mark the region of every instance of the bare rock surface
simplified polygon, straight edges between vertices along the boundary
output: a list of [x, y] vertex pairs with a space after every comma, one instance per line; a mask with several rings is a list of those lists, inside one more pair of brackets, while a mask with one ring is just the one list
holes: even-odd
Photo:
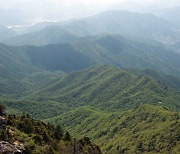
[[13, 145], [8, 142], [4, 141], [0, 141], [0, 154], [22, 154], [24, 150], [24, 146], [22, 144], [14, 145]]

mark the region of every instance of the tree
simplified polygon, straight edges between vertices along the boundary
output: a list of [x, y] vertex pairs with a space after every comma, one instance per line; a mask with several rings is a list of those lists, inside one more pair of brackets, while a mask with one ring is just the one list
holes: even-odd
[[54, 136], [57, 140], [61, 140], [63, 136], [63, 130], [59, 124], [55, 129]]
[[0, 104], [0, 116], [2, 116], [4, 114], [5, 108], [4, 106]]
[[137, 145], [138, 150], [142, 152], [144, 151], [143, 147], [143, 143], [141, 142], [140, 141]]
[[44, 130], [42, 137], [43, 135], [43, 139], [45, 142], [49, 142], [50, 140], [50, 139], [46, 132]]
[[70, 141], [71, 139], [70, 134], [67, 132], [66, 132], [63, 139], [66, 141]]
[[34, 139], [36, 144], [42, 144], [43, 140], [42, 136], [37, 134], [38, 135], [36, 135], [32, 138]]
[[85, 136], [83, 139], [87, 144], [90, 144], [91, 143], [90, 138]]

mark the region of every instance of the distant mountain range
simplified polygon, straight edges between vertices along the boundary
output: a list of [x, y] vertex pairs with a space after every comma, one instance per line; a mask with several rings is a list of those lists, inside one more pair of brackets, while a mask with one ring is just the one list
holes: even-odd
[[78, 39], [78, 36], [70, 32], [69, 32], [58, 26], [49, 26], [51, 27], [47, 27], [39, 31], [22, 35], [8, 39], [4, 41], [3, 42], [10, 45], [44, 45], [51, 44], [62, 43], [66, 43], [74, 41]]
[[[33, 26], [33, 33], [25, 34], [9, 39], [3, 41], [4, 43], [12, 45], [43, 45], [53, 43], [62, 43], [72, 41], [78, 37], [91, 36], [103, 33], [107, 33], [138, 37], [143, 38], [147, 38], [147, 37], [162, 41], [167, 43], [167, 37], [170, 42], [180, 38], [179, 32], [175, 31], [175, 26], [166, 20], [162, 18], [149, 14], [145, 14], [135, 13], [123, 11], [108, 11], [91, 17], [63, 23], [57, 23], [57, 25], [54, 23], [45, 23], [38, 26]], [[52, 25], [40, 30], [40, 27], [44, 28], [45, 26], [53, 24]]]
[[[42, 46], [33, 46], [13, 47], [9, 46], [1, 45], [1, 54], [7, 57], [1, 57], [2, 69], [3, 65], [14, 67], [10, 70], [3, 68], [8, 73], [4, 73], [4, 75], [11, 73], [16, 70], [28, 71], [34, 67], [49, 70], [51, 71], [60, 70], [67, 72], [73, 71], [85, 68], [99, 64], [108, 64], [120, 67], [121, 68], [128, 68], [145, 69], [147, 68], [159, 71], [165, 74], [169, 74], [179, 76], [180, 74], [179, 70], [180, 66], [180, 57], [179, 53], [172, 52], [161, 44], [147, 39], [145, 43], [141, 42], [143, 40], [130, 40], [126, 38], [122, 37], [118, 35], [99, 35], [99, 36], [83, 38], [73, 43], [67, 44], [58, 44]], [[11, 65], [7, 65], [8, 61], [15, 64]], [[9, 55], [16, 57], [12, 59]], [[19, 62], [16, 61], [19, 60]], [[13, 68], [16, 67], [16, 69]]]

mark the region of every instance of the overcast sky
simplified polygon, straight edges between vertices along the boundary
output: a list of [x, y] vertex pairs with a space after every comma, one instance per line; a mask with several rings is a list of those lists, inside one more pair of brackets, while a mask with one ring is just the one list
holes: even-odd
[[137, 11], [142, 12], [146, 10], [152, 10], [152, 12], [156, 11], [160, 8], [162, 8], [180, 6], [180, 0], [0, 0], [0, 24], [8, 25], [15, 24], [31, 23], [40, 22], [44, 20], [59, 21], [65, 20], [73, 18], [77, 18], [89, 16], [106, 10], [118, 9], [122, 9], [130, 11]]
[[130, 1], [134, 2], [138, 2], [146, 4], [159, 4], [163, 5], [165, 4], [170, 5], [168, 4], [173, 5], [180, 5], [180, 0], [0, 0], [0, 6], [3, 7], [8, 7], [18, 3], [25, 2], [36, 2], [34, 3], [43, 2], [41, 3], [45, 2], [56, 3], [68, 5], [86, 4], [107, 4], [121, 2]]

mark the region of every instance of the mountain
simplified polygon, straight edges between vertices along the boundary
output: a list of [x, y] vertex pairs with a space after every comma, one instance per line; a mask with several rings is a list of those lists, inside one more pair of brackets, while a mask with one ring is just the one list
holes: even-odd
[[148, 68], [159, 71], [165, 74], [169, 74], [173, 75], [180, 76], [179, 67], [180, 69], [180, 57], [179, 53], [171, 52], [172, 51], [161, 44], [149, 42], [144, 43], [141, 41], [136, 41], [122, 37], [118, 35], [104, 35], [102, 36], [97, 36], [88, 38], [84, 38], [80, 40], [70, 44], [61, 44], [49, 45], [37, 47], [29, 46], [23, 47], [23, 51], [24, 50], [34, 66], [39, 66], [48, 70], [61, 70], [66, 72], [73, 71], [89, 67], [89, 66], [93, 66], [97, 64], [109, 64], [123, 68], [132, 68], [141, 69]]
[[84, 105], [90, 105], [94, 106], [103, 110], [112, 111], [122, 110], [135, 107], [141, 104], [149, 104], [166, 106], [171, 108], [178, 109], [180, 108], [179, 103], [179, 92], [169, 89], [167, 86], [148, 76], [136, 76], [136, 75], [116, 68], [102, 65], [98, 67], [87, 69], [80, 71], [71, 73], [66, 76], [58, 81], [56, 81], [50, 85], [23, 98], [24, 99], [38, 101], [53, 101], [65, 103], [68, 107], [76, 107]]
[[0, 25], [0, 41], [13, 37], [17, 36], [17, 33], [13, 30], [4, 26]]
[[84, 40], [73, 44], [76, 50], [77, 50], [86, 55], [93, 61], [101, 63], [109, 64], [117, 66], [121, 68], [135, 68], [139, 69], [148, 68], [155, 70], [160, 71], [166, 74], [170, 74], [177, 75], [179, 74], [180, 62], [179, 64], [180, 59], [180, 55], [178, 53], [172, 52], [164, 46], [163, 45], [156, 42], [153, 42], [149, 40], [147, 42], [140, 40], [141, 41], [130, 39], [125, 38], [118, 35], [105, 35], [98, 37], [98, 36], [91, 39]]
[[43, 29], [39, 31], [31, 33], [20, 35], [16, 37], [13, 37], [4, 41], [3, 42], [7, 44], [14, 45], [44, 45], [51, 44], [62, 43], [66, 43], [74, 41], [78, 39], [79, 37], [73, 33], [67, 31], [62, 28], [61, 28], [57, 26], [50, 26], [48, 27]]
[[[176, 90], [169, 86], [170, 81], [166, 83], [162, 82], [165, 80], [159, 80], [146, 75], [139, 74], [124, 70], [120, 70], [114, 67], [104, 65], [83, 70], [62, 75], [58, 73], [54, 74], [55, 75], [46, 72], [42, 73], [42, 72], [31, 75], [21, 79], [22, 86], [18, 88], [24, 91], [22, 92], [17, 91], [14, 95], [10, 94], [0, 96], [0, 103], [6, 105], [8, 110], [13, 113], [21, 113], [26, 112], [36, 119], [45, 119], [54, 117], [58, 115], [72, 110], [81, 106], [85, 106], [89, 105], [107, 112], [122, 111], [129, 109], [134, 108], [142, 104], [150, 104], [159, 106], [163, 106], [170, 109], [176, 110], [180, 110], [179, 102], [180, 98], [179, 91]], [[37, 78], [42, 77], [39, 79]]]
[[[137, 36], [142, 37], [152, 37], [153, 35], [157, 35], [161, 34], [165, 35], [166, 34], [170, 34], [172, 31], [173, 25], [172, 25], [167, 21], [163, 19], [150, 14], [144, 14], [132, 12], [120, 11], [107, 11], [91, 17], [77, 21], [68, 26], [67, 24], [67, 27], [73, 31], [78, 31], [77, 27], [80, 25], [84, 25], [84, 32], [81, 31], [82, 35], [85, 34], [89, 33], [89, 35], [94, 35], [107, 32], [108, 33], [114, 33], [119, 34]], [[162, 27], [160, 28], [157, 27]]]
[[18, 93], [24, 91], [23, 85], [21, 82], [20, 78], [24, 77], [29, 74], [38, 69], [32, 66], [29, 61], [28, 59], [23, 52], [22, 52], [15, 47], [5, 46], [7, 45], [0, 44], [0, 95], [5, 94], [9, 94]]
[[51, 26], [46, 28], [39, 31], [28, 34], [21, 35], [17, 37], [3, 41], [4, 43], [14, 45], [42, 45], [52, 43], [60, 43], [74, 40], [72, 38], [79, 36], [79, 37], [97, 35], [97, 34], [106, 33], [120, 34], [121, 35], [132, 36], [144, 38], [149, 37], [163, 42], [170, 41], [170, 42], [179, 39], [179, 33], [175, 29], [176, 27], [165, 19], [149, 14], [145, 14], [135, 13], [123, 11], [108, 11], [94, 16], [82, 19], [77, 20], [56, 26]]
[[74, 20], [65, 20], [67, 21], [57, 22], [45, 22], [34, 24], [30, 26], [26, 27], [23, 28], [25, 29], [20, 30], [22, 29], [18, 29], [21, 31], [19, 32], [23, 34], [26, 33], [30, 33], [34, 32], [39, 31], [49, 26], [60, 26], [68, 24], [72, 22]]
[[40, 119], [47, 123], [50, 123], [54, 125], [61, 125], [73, 135], [81, 138], [84, 136], [89, 136], [94, 143], [98, 143], [104, 152], [113, 153], [126, 153], [124, 152], [133, 153], [139, 152], [164, 153], [167, 151], [174, 153], [178, 153], [179, 149], [179, 122], [180, 96], [179, 91], [175, 90], [158, 80], [147, 75], [149, 73], [139, 73], [128, 70], [120, 70], [111, 66], [103, 65], [62, 75], [55, 78], [49, 79], [48, 76], [40, 83], [39, 75], [44, 76], [42, 73], [33, 75], [29, 78], [27, 75], [26, 83], [32, 83], [32, 91], [30, 90], [17, 98], [0, 97], [0, 103], [6, 106], [9, 113], [20, 114], [26, 112], [36, 119]]
[[[22, 80], [28, 76], [37, 76], [34, 78], [38, 78], [38, 72], [40, 71], [42, 75], [40, 76], [42, 79], [46, 78], [56, 78], [61, 76], [62, 72], [56, 73], [52, 73], [47, 71], [71, 71], [89, 67], [89, 62], [88, 58], [84, 56], [80, 53], [74, 50], [71, 46], [67, 44], [59, 45], [50, 45], [38, 47], [30, 46], [18, 47], [8, 46], [1, 44], [0, 45], [0, 88], [1, 94], [9, 94], [20, 93], [25, 91], [25, 89], [31, 89], [32, 83], [25, 83], [30, 81], [28, 79]], [[40, 83], [35, 83], [38, 84]]]
[[135, 74], [139, 76], [146, 76], [146, 75], [151, 77], [160, 82], [161, 82], [161, 84], [167, 85], [167, 86], [177, 90], [180, 90], [180, 79], [177, 77], [170, 75], [163, 75], [160, 73], [156, 71], [149, 69], [138, 70], [136, 69], [124, 69], [127, 71], [131, 73]]
[[[24, 93], [18, 94], [14, 97], [8, 95], [0, 96], [0, 103], [6, 106], [9, 113], [17, 114], [21, 114], [25, 112], [29, 114], [34, 118], [43, 120], [46, 123], [50, 123], [57, 126], [60, 124], [74, 136], [81, 138], [88, 135], [92, 141], [102, 147], [103, 152], [112, 153], [138, 153], [142, 152], [157, 153], [164, 153], [168, 151], [174, 153], [178, 153], [179, 149], [179, 122], [180, 96], [179, 91], [172, 89], [172, 87], [148, 75], [154, 73], [139, 73], [128, 70], [120, 70], [111, 66], [103, 65], [65, 74], [60, 74], [53, 75], [52, 72], [36, 72], [21, 79], [24, 86], [28, 86]], [[14, 116], [10, 116], [12, 123], [10, 129], [18, 132], [18, 136], [28, 136], [27, 143], [36, 142], [35, 150], [44, 149], [40, 143], [28, 133], [24, 131], [24, 124], [29, 131], [34, 130], [32, 126], [36, 126], [35, 120], [28, 120], [29, 117], [24, 116], [16, 118], [12, 120]], [[93, 145], [89, 145], [88, 141], [85, 145], [83, 140], [89, 141], [89, 138], [85, 138], [79, 141], [84, 148], [93, 147], [94, 150], [98, 150], [97, 146]], [[11, 139], [17, 139], [16, 132]], [[47, 124], [42, 124], [46, 132]], [[48, 143], [41, 140], [45, 146]], [[30, 121], [30, 126], [25, 124]], [[37, 133], [42, 137], [45, 135]], [[21, 143], [25, 140], [18, 141]], [[21, 128], [17, 126], [21, 124]], [[17, 124], [14, 127], [13, 123]], [[41, 122], [38, 126], [41, 127]], [[36, 132], [32, 134], [36, 135]]]
[[[108, 64], [116, 66], [120, 68], [126, 68], [145, 69], [147, 68], [158, 71], [167, 75], [174, 75], [178, 77], [180, 76], [180, 54], [172, 51], [162, 44], [151, 40], [131, 39], [117, 35], [99, 35], [92, 37], [87, 37], [78, 40], [72, 43], [66, 44], [57, 44], [41, 46], [30, 46], [14, 47], [2, 45], [1, 55], [7, 54], [7, 57], [1, 56], [1, 62], [4, 67], [12, 67], [11, 70], [4, 68], [4, 72], [3, 75], [11, 73], [12, 74], [16, 72], [15, 70], [23, 70], [18, 72], [26, 71], [34, 67], [42, 70], [55, 71], [62, 71], [67, 72], [74, 71], [86, 68], [92, 66], [102, 64]], [[11, 55], [11, 61], [12, 65], [7, 64]], [[14, 62], [18, 60], [20, 62]], [[19, 54], [19, 57], [16, 56]]]
[[18, 77], [19, 76], [23, 76], [25, 74], [29, 74], [29, 73], [33, 72], [34, 69], [30, 62], [28, 58], [22, 50], [16, 47], [9, 46], [3, 45], [5, 44], [0, 44], [0, 66], [1, 77], [10, 78]]
[[30, 59], [33, 66], [36, 66], [41, 68], [45, 68], [46, 70], [53, 71], [62, 70], [60, 71], [68, 72], [76, 70], [78, 70], [89, 67], [91, 63], [90, 64], [89, 58], [81, 53], [75, 49], [69, 44], [58, 44], [54, 45], [39, 46], [26, 46], [22, 47], [26, 54]]
[[21, 34], [31, 33], [34, 32], [39, 31], [49, 26], [52, 26], [57, 25], [57, 22], [44, 22], [35, 24], [32, 25], [26, 26], [22, 28], [21, 27], [17, 29], [17, 27], [13, 27], [15, 30]]

